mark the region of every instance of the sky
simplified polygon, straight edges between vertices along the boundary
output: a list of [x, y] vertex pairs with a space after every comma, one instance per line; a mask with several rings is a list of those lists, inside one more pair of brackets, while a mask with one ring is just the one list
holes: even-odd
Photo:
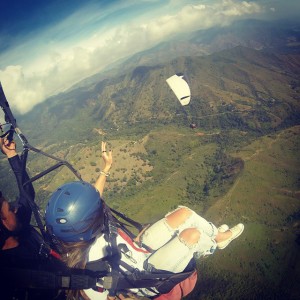
[[49, 0], [45, 1], [37, 0], [5, 0], [0, 2], [0, 79], [7, 98], [14, 112], [21, 113], [26, 113], [35, 105], [45, 100], [50, 96], [65, 90], [77, 82], [100, 71], [113, 62], [150, 48], [179, 34], [219, 26], [226, 26], [237, 20], [251, 18], [266, 19], [297, 18], [300, 10], [300, 0], [269, 0], [251, 1], [229, 0], [86, 0]]

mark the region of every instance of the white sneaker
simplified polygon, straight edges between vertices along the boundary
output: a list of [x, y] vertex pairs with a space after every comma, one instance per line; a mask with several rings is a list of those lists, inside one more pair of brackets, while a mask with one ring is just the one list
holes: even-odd
[[229, 229], [232, 233], [232, 236], [226, 240], [222, 242], [216, 244], [219, 249], [223, 249], [229, 245], [229, 243], [241, 235], [244, 229], [244, 225], [240, 223], [235, 226]]
[[218, 231], [224, 233], [222, 232], [227, 232], [225, 231], [229, 230], [229, 226], [226, 224], [222, 224], [219, 228], [218, 226]]

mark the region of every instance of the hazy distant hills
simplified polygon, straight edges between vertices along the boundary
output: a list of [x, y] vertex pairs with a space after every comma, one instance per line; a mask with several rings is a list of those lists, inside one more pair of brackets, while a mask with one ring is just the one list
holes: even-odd
[[[294, 52], [299, 52], [300, 42], [300, 37], [299, 24], [292, 24], [287, 21], [277, 22], [271, 22], [256, 20], [235, 21], [232, 25], [224, 27], [217, 27], [204, 30], [200, 30], [183, 36], [179, 39], [164, 42], [153, 48], [136, 54], [126, 60], [122, 67], [126, 66], [126, 68], [141, 65], [151, 65], [159, 63], [164, 63], [173, 59], [179, 56], [200, 56], [210, 54], [224, 50], [233, 48], [237, 46], [242, 46], [258, 50], [264, 49], [269, 51]], [[122, 62], [119, 62], [115, 65], [118, 65]]]

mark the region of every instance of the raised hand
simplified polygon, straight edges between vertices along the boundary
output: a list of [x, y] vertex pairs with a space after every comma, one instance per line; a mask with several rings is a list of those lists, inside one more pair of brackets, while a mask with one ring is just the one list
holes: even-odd
[[6, 138], [0, 138], [0, 144], [1, 152], [7, 156], [9, 158], [14, 156], [17, 155], [16, 148], [16, 143], [14, 141], [10, 141]]

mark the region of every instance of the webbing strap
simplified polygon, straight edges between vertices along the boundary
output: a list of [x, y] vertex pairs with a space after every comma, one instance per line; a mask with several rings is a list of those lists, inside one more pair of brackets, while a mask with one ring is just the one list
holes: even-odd
[[118, 229], [118, 233], [131, 247], [135, 250], [139, 252], [146, 253], [151, 253], [151, 252], [145, 249], [141, 248], [136, 245], [135, 244], [131, 238], [123, 231], [120, 229]]
[[126, 221], [135, 227], [140, 231], [142, 230], [144, 226], [138, 222], [135, 221], [130, 218], [124, 214], [114, 209], [110, 208], [110, 210], [118, 216], [122, 218], [122, 219]]

